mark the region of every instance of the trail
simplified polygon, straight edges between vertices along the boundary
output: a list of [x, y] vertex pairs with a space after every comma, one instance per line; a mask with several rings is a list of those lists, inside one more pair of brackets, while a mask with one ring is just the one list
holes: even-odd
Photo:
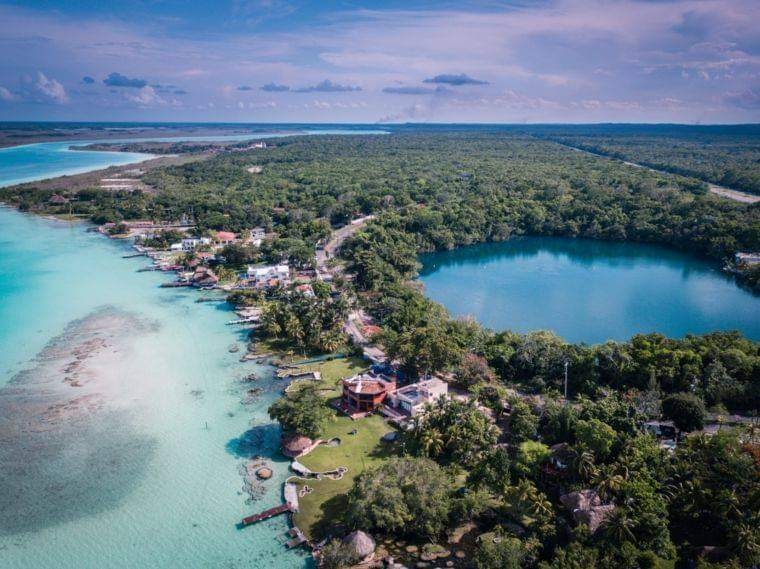
[[[706, 182], [711, 193], [718, 196], [742, 203], [748, 204], [752, 204], [760, 202], [760, 196], [724, 187], [708, 182]], [[615, 158], [607, 155], [591, 151], [555, 140], [549, 139], [549, 140], [567, 148], [594, 156], [614, 160]], [[661, 170], [626, 160], [622, 160], [622, 163], [629, 166], [645, 169], [657, 173], [667, 175], [673, 175], [673, 173]]]

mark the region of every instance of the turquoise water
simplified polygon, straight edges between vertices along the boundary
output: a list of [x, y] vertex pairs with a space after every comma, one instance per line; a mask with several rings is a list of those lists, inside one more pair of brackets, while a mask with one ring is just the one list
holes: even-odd
[[569, 341], [595, 343], [609, 339], [624, 340], [637, 333], [660, 332], [673, 337], [719, 330], [738, 329], [751, 339], [760, 340], [760, 297], [738, 287], [733, 279], [714, 265], [695, 257], [660, 247], [631, 243], [615, 243], [552, 237], [529, 237], [498, 243], [480, 245], [422, 256], [421, 278], [428, 296], [441, 303], [455, 316], [473, 316], [486, 327], [524, 332], [539, 329], [551, 329]]
[[[0, 475], [6, 494], [0, 494], [0, 568], [268, 567], [297, 568], [311, 565], [305, 553], [285, 550], [287, 520], [281, 516], [239, 531], [235, 524], [245, 516], [281, 503], [288, 462], [278, 453], [280, 430], [265, 413], [284, 387], [267, 366], [241, 362], [228, 348], [235, 342], [244, 348], [245, 333], [224, 324], [234, 317], [225, 303], [196, 303], [196, 291], [158, 288], [166, 275], [137, 271], [147, 260], [121, 258], [130, 250], [127, 243], [110, 240], [87, 230], [86, 226], [25, 215], [0, 206]], [[86, 171], [145, 159], [148, 155], [67, 150], [76, 141], [36, 144], [0, 150], [0, 185]], [[253, 501], [245, 490], [240, 466], [254, 456], [263, 456], [275, 472]], [[165, 140], [239, 140], [247, 136], [170, 138]], [[365, 134], [384, 131], [330, 130], [306, 134]], [[254, 387], [264, 391], [250, 402], [248, 390]], [[240, 380], [252, 372], [260, 378], [252, 384]], [[266, 138], [284, 133], [264, 133], [249, 138]]]
[[318, 129], [309, 129], [290, 132], [205, 136], [156, 137], [126, 139], [108, 139], [104, 140], [51, 142], [31, 144], [0, 149], [0, 187], [65, 175], [78, 174], [111, 166], [123, 165], [143, 161], [153, 157], [149, 154], [117, 152], [71, 150], [71, 146], [81, 146], [98, 142], [114, 143], [119, 142], [145, 142], [149, 141], [164, 142], [189, 141], [230, 141], [273, 138], [286, 136], [331, 134], [340, 135], [388, 134], [382, 130]]
[[79, 174], [93, 170], [143, 161], [152, 158], [151, 154], [70, 150], [72, 142], [55, 142], [53, 143], [40, 143], [0, 149], [0, 186], [4, 186], [65, 175]]
[[[304, 567], [306, 558], [283, 547], [287, 521], [280, 517], [240, 531], [234, 524], [246, 515], [281, 502], [281, 488], [288, 464], [277, 455], [278, 429], [266, 416], [266, 408], [279, 394], [283, 384], [271, 378], [271, 368], [238, 362], [239, 354], [228, 353], [228, 347], [241, 336], [225, 323], [232, 316], [223, 303], [195, 303], [197, 293], [158, 288], [162, 274], [135, 272], [146, 260], [121, 258], [127, 245], [86, 231], [84, 226], [32, 217], [0, 207], [0, 385], [13, 390], [20, 370], [34, 366], [33, 358], [54, 337], [61, 334], [69, 323], [109, 305], [156, 325], [139, 333], [127, 356], [105, 371], [121, 382], [121, 388], [108, 392], [107, 408], [129, 411], [130, 423], [98, 425], [99, 432], [117, 431], [123, 439], [123, 495], [88, 496], [88, 505], [73, 502], [28, 531], [0, 531], [0, 568], [64, 567], [69, 568], [121, 567]], [[238, 468], [244, 458], [259, 454], [274, 458], [275, 477], [265, 483], [266, 493], [259, 501], [247, 505]], [[262, 378], [254, 384], [266, 390], [259, 400], [246, 406], [243, 402], [245, 387], [239, 378], [254, 371]], [[0, 445], [16, 444], [23, 448], [10, 450], [31, 460], [47, 460], [5, 434]], [[73, 452], [81, 445], [89, 445], [86, 432], [65, 444]], [[29, 480], [29, 484], [43, 492], [55, 492], [42, 480]], [[6, 515], [25, 516], [24, 503], [17, 503], [18, 512], [2, 512]], [[91, 492], [87, 472], [80, 481], [83, 491]], [[147, 448], [142, 453], [131, 450], [130, 441]], [[110, 415], [104, 413], [92, 421], [108, 422]], [[95, 460], [91, 476], [98, 476], [99, 466]]]

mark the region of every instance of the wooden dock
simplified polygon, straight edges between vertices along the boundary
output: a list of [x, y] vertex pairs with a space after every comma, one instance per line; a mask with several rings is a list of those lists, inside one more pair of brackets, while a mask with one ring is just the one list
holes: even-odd
[[254, 514], [245, 518], [241, 521], [240, 526], [243, 527], [271, 518], [284, 513], [289, 513], [293, 512], [293, 508], [290, 503], [286, 503], [263, 511], [257, 514]]

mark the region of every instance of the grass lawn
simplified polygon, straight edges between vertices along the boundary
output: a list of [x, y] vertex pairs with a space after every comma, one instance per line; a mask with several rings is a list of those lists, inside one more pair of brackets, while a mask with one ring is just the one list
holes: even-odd
[[[355, 421], [334, 411], [333, 420], [328, 423], [321, 438], [326, 440], [338, 437], [342, 443], [336, 447], [321, 445], [307, 455], [297, 460], [315, 472], [329, 471], [341, 466], [347, 467], [348, 471], [341, 480], [312, 480], [298, 483], [299, 489], [305, 484], [313, 488], [313, 492], [299, 499], [300, 510], [294, 517], [294, 523], [310, 537], [319, 539], [336, 529], [335, 522], [341, 519], [345, 506], [345, 494], [352, 487], [354, 478], [367, 467], [376, 465], [394, 453], [394, 445], [381, 442], [381, 436], [394, 429], [379, 416], [375, 415]], [[323, 379], [318, 384], [323, 396], [330, 401], [341, 395], [340, 380], [367, 369], [368, 363], [361, 358], [341, 358], [300, 366], [301, 371], [320, 371]], [[358, 430], [356, 435], [349, 434], [354, 429]]]
[[[383, 443], [380, 439], [386, 433], [394, 429], [379, 416], [375, 415], [355, 421], [336, 412], [334, 421], [329, 423], [322, 438], [327, 439], [336, 437], [341, 439], [341, 444], [336, 447], [321, 445], [307, 455], [297, 460], [313, 471], [320, 472], [334, 469], [340, 466], [348, 467], [348, 471], [341, 480], [310, 480], [306, 482], [314, 491], [299, 499], [300, 510], [294, 517], [294, 523], [312, 538], [320, 539], [338, 529], [337, 524], [342, 518], [346, 502], [346, 494], [353, 484], [354, 478], [365, 469], [376, 465], [395, 453], [395, 443]], [[349, 434], [353, 429], [358, 430], [356, 435]], [[299, 489], [305, 482], [299, 482]]]
[[[322, 380], [316, 384], [324, 397], [331, 399], [340, 396], [341, 392], [339, 381], [344, 378], [352, 376], [360, 372], [365, 370], [369, 367], [367, 362], [361, 358], [356, 357], [352, 358], [342, 358], [299, 366], [299, 371], [319, 371], [322, 376]], [[313, 383], [309, 379], [309, 383]]]

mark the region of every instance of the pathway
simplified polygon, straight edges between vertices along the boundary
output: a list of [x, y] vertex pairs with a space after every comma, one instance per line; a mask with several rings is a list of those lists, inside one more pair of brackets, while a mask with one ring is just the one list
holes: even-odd
[[[748, 204], [752, 204], [760, 202], [760, 196], [716, 185], [706, 181], [710, 192], [716, 195], [739, 202]], [[614, 160], [614, 157], [591, 151], [554, 140], [550, 139], [551, 141], [576, 151], [581, 152], [595, 156]], [[622, 160], [623, 163], [633, 167], [646, 169], [653, 172], [666, 175], [673, 175], [672, 173], [629, 161]]]

